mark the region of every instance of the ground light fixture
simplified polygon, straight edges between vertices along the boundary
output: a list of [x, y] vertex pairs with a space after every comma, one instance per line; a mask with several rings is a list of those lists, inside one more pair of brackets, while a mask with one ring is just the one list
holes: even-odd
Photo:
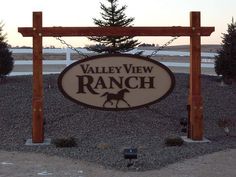
[[132, 161], [133, 159], [137, 159], [137, 157], [138, 149], [136, 148], [125, 148], [124, 151], [124, 159], [128, 159], [129, 161], [127, 165], [127, 167], [129, 167], [133, 165], [134, 163]]
[[181, 130], [181, 132], [186, 133], [187, 133], [187, 128], [188, 122], [187, 124], [187, 119], [183, 118], [180, 120]]
[[186, 105], [187, 114], [187, 118], [184, 118], [180, 119], [181, 130], [182, 131], [180, 132], [187, 133], [188, 124], [190, 121], [190, 105], [188, 105], [190, 104]]

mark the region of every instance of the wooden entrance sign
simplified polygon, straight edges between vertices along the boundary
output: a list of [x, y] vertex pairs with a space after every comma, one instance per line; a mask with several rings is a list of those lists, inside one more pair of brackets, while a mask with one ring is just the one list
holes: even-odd
[[42, 27], [42, 12], [33, 12], [33, 27], [19, 27], [18, 30], [24, 37], [33, 37], [33, 104], [33, 108], [32, 143], [42, 143], [44, 140], [43, 115], [43, 89], [42, 66], [42, 41], [43, 37], [79, 36], [190, 36], [190, 87], [189, 94], [190, 116], [188, 139], [196, 140], [203, 140], [203, 111], [201, 91], [201, 42], [200, 40], [201, 36], [209, 36], [214, 31], [214, 27], [201, 27], [200, 22], [200, 12], [190, 12], [190, 27]]

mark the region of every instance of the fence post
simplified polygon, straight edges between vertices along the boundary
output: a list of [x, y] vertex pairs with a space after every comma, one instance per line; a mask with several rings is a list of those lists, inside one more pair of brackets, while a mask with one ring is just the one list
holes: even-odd
[[71, 63], [71, 49], [70, 48], [66, 48], [66, 66], [70, 65]]

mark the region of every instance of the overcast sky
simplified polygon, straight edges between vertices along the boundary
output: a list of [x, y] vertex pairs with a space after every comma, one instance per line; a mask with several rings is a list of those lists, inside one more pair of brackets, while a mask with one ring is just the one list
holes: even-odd
[[[133, 26], [189, 26], [189, 15], [190, 11], [201, 11], [201, 22], [202, 26], [215, 26], [216, 30], [210, 37], [202, 37], [202, 43], [207, 44], [217, 44], [221, 43], [222, 33], [225, 33], [227, 29], [227, 24], [231, 22], [232, 17], [236, 17], [236, 0], [144, 0], [146, 1], [138, 0], [119, 0], [119, 5], [127, 5], [126, 15], [129, 17], [136, 17]], [[0, 21], [3, 21], [5, 25], [3, 30], [7, 33], [8, 43], [14, 46], [18, 45], [20, 46], [25, 45], [32, 46], [32, 39], [23, 37], [17, 31], [18, 27], [32, 27], [32, 11], [43, 11], [43, 26], [94, 26], [92, 18], [100, 18], [100, 6], [99, 2], [106, 3], [107, 0], [37, 0], [5, 0], [1, 2]], [[142, 42], [158, 44], [162, 44], [168, 41], [172, 37], [142, 37], [137, 38]], [[91, 43], [86, 38], [76, 37], [66, 37], [65, 40], [75, 46], [84, 46]], [[53, 38], [44, 38], [44, 46], [48, 46], [53, 45], [63, 47], [58, 41]], [[173, 45], [184, 44], [189, 44], [189, 37], [181, 37], [173, 43]]]

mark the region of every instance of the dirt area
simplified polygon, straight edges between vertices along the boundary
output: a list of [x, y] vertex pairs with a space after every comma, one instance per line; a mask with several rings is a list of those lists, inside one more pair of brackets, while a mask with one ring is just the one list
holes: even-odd
[[171, 176], [178, 177], [222, 177], [222, 176], [229, 177], [235, 177], [236, 172], [235, 168], [236, 160], [236, 149], [232, 149], [230, 150], [224, 151], [203, 156], [187, 160], [173, 164], [159, 170], [154, 170], [142, 172], [127, 172], [108, 169], [98, 165], [76, 160], [62, 158], [54, 156], [50, 156], [42, 154], [12, 152], [0, 151], [0, 177], [32, 177], [45, 176], [62, 177], [71, 176], [84, 177], [167, 177]]

